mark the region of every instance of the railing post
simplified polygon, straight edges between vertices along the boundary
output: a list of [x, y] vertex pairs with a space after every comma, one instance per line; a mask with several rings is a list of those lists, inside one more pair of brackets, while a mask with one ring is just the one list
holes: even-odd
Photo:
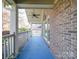
[[15, 56], [15, 32], [14, 35], [14, 43], [13, 41], [14, 45], [14, 58]]

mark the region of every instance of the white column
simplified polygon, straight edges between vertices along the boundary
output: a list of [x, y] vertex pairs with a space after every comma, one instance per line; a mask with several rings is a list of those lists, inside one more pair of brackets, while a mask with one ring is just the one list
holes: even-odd
[[10, 14], [10, 34], [14, 34], [12, 33], [16, 32], [16, 10], [13, 8], [9, 10], [11, 11]]
[[[13, 34], [15, 32], [16, 35], [16, 9], [15, 8], [11, 8], [10, 11], [10, 34]], [[15, 53], [14, 51], [15, 47], [14, 48], [15, 41], [14, 43], [12, 39], [12, 43], [9, 44], [12, 44], [12, 48], [9, 49], [13, 49], [11, 50]]]
[[19, 45], [18, 42], [19, 44], [18, 35], [18, 7], [16, 7], [16, 12], [15, 17], [16, 15], [16, 20], [15, 24], [17, 24], [15, 26], [16, 30], [14, 31], [16, 31], [15, 35], [16, 33], [15, 45], [15, 53], [17, 56], [18, 52], [19, 47], [18, 49]]
[[41, 30], [41, 36], [43, 36], [43, 19], [44, 9], [42, 9], [42, 13], [41, 20], [42, 30], [41, 28], [42, 32]]

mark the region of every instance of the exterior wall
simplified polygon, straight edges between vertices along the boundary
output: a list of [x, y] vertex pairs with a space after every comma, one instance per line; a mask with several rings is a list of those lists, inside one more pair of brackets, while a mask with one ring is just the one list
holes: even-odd
[[[50, 21], [49, 19], [50, 27], [50, 47], [55, 55], [57, 59], [77, 59], [77, 13], [76, 0], [68, 0], [71, 1], [71, 3], [69, 7], [66, 6], [69, 2], [66, 4], [65, 5], [66, 2], [65, 3], [63, 2], [63, 4], [57, 5], [55, 5], [59, 7], [52, 9], [54, 10], [50, 10], [50, 12], [48, 11], [46, 11], [48, 16], [49, 14], [50, 16]], [[64, 1], [68, 1], [66, 0], [65, 0]]]

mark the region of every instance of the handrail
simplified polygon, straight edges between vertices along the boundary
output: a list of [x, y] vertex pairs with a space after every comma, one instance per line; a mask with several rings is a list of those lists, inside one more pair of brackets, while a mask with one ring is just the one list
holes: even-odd
[[7, 37], [9, 37], [14, 35], [16, 34], [8, 34], [3, 36], [2, 37], [2, 38]]
[[3, 59], [5, 59], [14, 58], [15, 56], [15, 33], [11, 34], [10, 34], [2, 36], [2, 40], [3, 42], [2, 41], [3, 53]]

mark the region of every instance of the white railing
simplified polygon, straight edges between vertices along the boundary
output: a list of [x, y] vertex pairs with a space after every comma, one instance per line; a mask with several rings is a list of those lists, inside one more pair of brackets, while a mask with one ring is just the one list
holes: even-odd
[[3, 47], [2, 52], [2, 59], [14, 59], [15, 57], [15, 33], [13, 34], [4, 35], [2, 38], [2, 49]]

